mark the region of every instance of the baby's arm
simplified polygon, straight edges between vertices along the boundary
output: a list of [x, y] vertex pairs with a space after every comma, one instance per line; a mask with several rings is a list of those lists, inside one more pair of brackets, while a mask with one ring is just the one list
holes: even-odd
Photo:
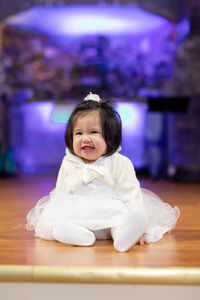
[[118, 159], [118, 163], [116, 165], [116, 186], [119, 192], [122, 196], [122, 199], [125, 204], [130, 211], [134, 210], [144, 211], [142, 212], [146, 213], [144, 208], [143, 199], [141, 191], [139, 182], [137, 179], [134, 168], [131, 162], [127, 157], [120, 155]]
[[59, 170], [56, 183], [56, 188], [62, 188], [64, 185], [64, 181], [66, 176], [68, 172], [67, 167], [67, 162], [65, 158], [66, 157], [64, 157]]
[[82, 182], [81, 172], [80, 168], [76, 168], [72, 162], [65, 156], [62, 162], [58, 175], [56, 185], [56, 189], [62, 190], [62, 191], [66, 192], [74, 193], [81, 184]]
[[136, 231], [136, 232], [140, 232], [142, 228], [144, 228], [142, 234], [136, 242], [140, 245], [148, 244], [148, 242], [145, 237], [145, 228], [147, 227], [148, 221], [148, 216], [147, 216], [143, 202], [143, 199], [140, 187], [139, 181], [137, 180], [134, 168], [130, 160], [124, 156], [120, 156], [119, 159], [120, 161], [118, 166], [117, 177], [117, 185], [120, 193], [124, 202], [133, 218], [134, 219], [138, 217], [136, 216], [141, 216], [142, 223], [138, 224], [137, 222], [133, 225]]

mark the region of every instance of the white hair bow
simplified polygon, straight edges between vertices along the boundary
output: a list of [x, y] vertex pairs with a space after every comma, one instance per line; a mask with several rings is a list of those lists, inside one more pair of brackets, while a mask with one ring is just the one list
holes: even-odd
[[91, 92], [84, 98], [84, 101], [93, 100], [91, 101], [101, 102], [101, 100], [99, 96], [100, 95], [94, 94]]

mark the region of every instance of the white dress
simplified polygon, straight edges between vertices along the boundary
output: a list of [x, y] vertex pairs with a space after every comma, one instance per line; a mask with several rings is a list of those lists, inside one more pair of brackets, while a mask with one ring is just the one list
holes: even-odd
[[[150, 242], [155, 242], [162, 238], [163, 234], [171, 230], [175, 225], [179, 215], [179, 209], [176, 207], [173, 208], [151, 192], [145, 189], [141, 189], [132, 164], [128, 158], [118, 153], [112, 155], [107, 157], [101, 157], [96, 161], [88, 165], [80, 158], [71, 154], [67, 149], [66, 154], [64, 158], [59, 172], [55, 189], [48, 195], [39, 200], [37, 204], [27, 215], [27, 230], [35, 230], [35, 236], [49, 240], [53, 239], [52, 230], [55, 224], [63, 224], [69, 221], [83, 226], [95, 232], [102, 231], [120, 225], [133, 210], [141, 211], [148, 215], [149, 223], [145, 234], [146, 239]], [[99, 238], [107, 238], [107, 234], [101, 234]]]

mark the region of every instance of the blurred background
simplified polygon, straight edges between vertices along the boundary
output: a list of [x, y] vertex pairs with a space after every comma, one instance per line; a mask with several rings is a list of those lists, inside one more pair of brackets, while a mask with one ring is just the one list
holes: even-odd
[[131, 159], [139, 176], [145, 176], [155, 179], [164, 179], [182, 182], [200, 183], [200, 4], [200, 0], [148, 0], [95, 1], [49, 0], [0, 0], [0, 176], [5, 177], [23, 174], [56, 173], [65, 153], [64, 134], [68, 118], [74, 106], [82, 100], [90, 92], [99, 94], [103, 100], [110, 100], [121, 115], [123, 126], [122, 153]]

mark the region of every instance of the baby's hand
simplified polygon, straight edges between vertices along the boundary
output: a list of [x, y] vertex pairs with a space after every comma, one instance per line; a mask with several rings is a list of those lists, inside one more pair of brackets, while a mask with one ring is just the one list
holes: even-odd
[[141, 246], [147, 244], [145, 245], [149, 245], [149, 242], [145, 239], [144, 234], [143, 234], [138, 241], [137, 245], [138, 244]]

